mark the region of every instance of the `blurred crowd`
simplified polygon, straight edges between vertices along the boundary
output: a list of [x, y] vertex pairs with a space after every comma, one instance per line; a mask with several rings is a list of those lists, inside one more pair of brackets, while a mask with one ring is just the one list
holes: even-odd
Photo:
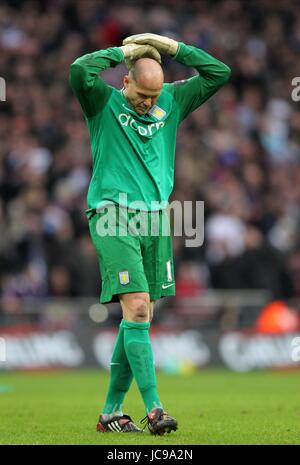
[[[69, 66], [79, 56], [95, 50], [121, 45], [123, 38], [129, 35], [148, 31], [168, 36], [204, 49], [230, 66], [232, 73], [230, 82], [212, 98], [183, 122], [178, 133], [175, 186], [171, 200], [203, 200], [205, 204], [205, 244], [198, 249], [185, 247], [184, 238], [174, 237], [174, 253], [178, 296], [197, 295], [207, 288], [228, 289], [267, 289], [274, 298], [300, 297], [300, 120], [299, 103], [292, 101], [292, 79], [299, 74], [300, 42], [300, 9], [297, 1], [275, 2], [271, 0], [240, 1], [236, 0], [208, 1], [166, 0], [160, 4], [154, 1], [61, 0], [31, 1], [11, 0], [0, 3], [0, 76], [6, 79], [6, 102], [0, 102], [0, 283], [2, 309], [9, 311], [17, 298], [25, 296], [98, 296], [100, 288], [98, 263], [89, 235], [86, 215], [86, 196], [91, 170], [91, 160], [89, 139], [81, 109], [68, 84]], [[196, 72], [179, 64], [167, 57], [162, 57], [166, 82], [190, 77]], [[127, 68], [123, 64], [104, 72], [103, 79], [120, 89]]]

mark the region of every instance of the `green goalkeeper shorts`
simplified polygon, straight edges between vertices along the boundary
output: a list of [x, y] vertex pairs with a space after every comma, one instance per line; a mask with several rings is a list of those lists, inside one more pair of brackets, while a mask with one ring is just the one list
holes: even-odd
[[165, 296], [175, 296], [175, 285], [172, 246], [172, 239], [169, 229], [169, 221], [166, 211], [148, 212], [131, 211], [116, 205], [110, 205], [99, 212], [89, 212], [89, 227], [92, 240], [97, 252], [102, 280], [102, 290], [100, 299], [101, 303], [106, 303], [119, 301], [119, 294], [138, 292], [149, 292], [151, 302]]

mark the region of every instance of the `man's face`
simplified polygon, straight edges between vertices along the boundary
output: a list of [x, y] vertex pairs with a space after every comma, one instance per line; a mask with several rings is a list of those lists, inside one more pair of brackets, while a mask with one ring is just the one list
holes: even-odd
[[130, 103], [136, 112], [140, 115], [145, 115], [151, 108], [156, 102], [160, 94], [162, 88], [161, 83], [150, 87], [149, 86], [145, 87], [137, 83], [132, 76], [124, 76], [124, 84], [125, 90], [124, 94], [126, 98]]

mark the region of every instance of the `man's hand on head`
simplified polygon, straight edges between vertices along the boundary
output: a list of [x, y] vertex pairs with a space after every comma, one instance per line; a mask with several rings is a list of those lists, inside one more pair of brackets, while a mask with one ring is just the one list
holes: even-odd
[[155, 60], [161, 64], [161, 59], [160, 54], [157, 49], [152, 46], [148, 44], [141, 44], [129, 43], [120, 47], [124, 55], [125, 63], [129, 70], [137, 60], [141, 58], [151, 58]]
[[148, 45], [154, 47], [158, 50], [159, 53], [164, 53], [168, 54], [172, 56], [176, 55], [178, 49], [179, 43], [176, 41], [167, 37], [155, 34], [149, 33], [144, 33], [142, 34], [133, 35], [128, 37], [123, 40], [123, 45], [131, 44], [135, 44]]

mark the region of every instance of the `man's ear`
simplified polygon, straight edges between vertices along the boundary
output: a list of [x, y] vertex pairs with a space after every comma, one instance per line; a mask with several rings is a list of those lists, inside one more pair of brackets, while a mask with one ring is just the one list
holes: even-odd
[[125, 75], [123, 79], [123, 83], [124, 87], [128, 87], [127, 86], [129, 82], [129, 75]]

